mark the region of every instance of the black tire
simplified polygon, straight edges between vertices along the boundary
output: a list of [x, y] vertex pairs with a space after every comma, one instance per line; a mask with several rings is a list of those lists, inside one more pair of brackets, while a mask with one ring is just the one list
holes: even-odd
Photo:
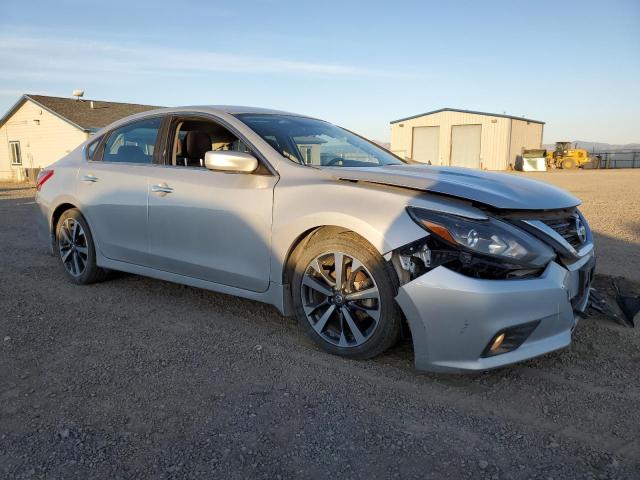
[[576, 167], [576, 163], [575, 160], [571, 159], [566, 159], [562, 161], [562, 169], [568, 170]]
[[[57, 222], [55, 236], [56, 243], [55, 248], [62, 269], [69, 280], [74, 283], [84, 285], [99, 282], [106, 278], [108, 271], [97, 266], [96, 261], [95, 244], [88, 224], [78, 209], [73, 208], [63, 212]], [[71, 248], [66, 248], [68, 245], [69, 231], [68, 226], [73, 224], [75, 221], [81, 228], [82, 233], [77, 242], [74, 241]], [[74, 255], [78, 255], [75, 265], [72, 260]], [[75, 270], [78, 265], [82, 267]], [[73, 252], [68, 251], [73, 248]]]
[[[398, 285], [396, 274], [373, 247], [353, 232], [329, 230], [325, 232], [319, 230], [297, 253], [295, 263], [291, 278], [294, 312], [300, 326], [314, 342], [327, 352], [344, 357], [356, 359], [367, 359], [379, 355], [394, 345], [399, 339], [401, 328], [401, 313], [395, 301]], [[330, 342], [315, 330], [304, 309], [303, 280], [312, 263], [319, 257], [332, 254], [332, 252], [341, 252], [348, 258], [357, 260], [367, 270], [366, 274], [372, 276], [379, 298], [375, 300], [377, 320], [376, 325], [363, 343], [344, 347]], [[344, 321], [343, 313], [336, 313], [341, 326]], [[348, 276], [349, 267], [345, 265], [345, 277]], [[353, 306], [353, 302], [347, 302]]]

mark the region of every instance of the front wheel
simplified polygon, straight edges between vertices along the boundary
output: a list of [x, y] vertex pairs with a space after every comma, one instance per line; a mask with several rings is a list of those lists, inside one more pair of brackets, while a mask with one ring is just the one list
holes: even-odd
[[59, 260], [67, 277], [73, 282], [79, 284], [89, 284], [103, 280], [108, 272], [96, 265], [96, 258], [95, 247], [89, 227], [85, 219], [77, 209], [73, 208], [66, 211], [60, 216], [56, 228], [56, 243]]
[[562, 168], [566, 170], [575, 168], [576, 167], [576, 163], [575, 160], [571, 159], [566, 159], [562, 161]]
[[320, 235], [305, 246], [304, 251], [299, 255], [292, 278], [293, 301], [297, 319], [302, 328], [321, 348], [336, 355], [359, 359], [370, 358], [380, 354], [395, 344], [400, 334], [400, 313], [394, 299], [396, 291], [392, 269], [388, 267], [377, 251], [359, 237], [351, 232], [343, 232], [330, 236]]

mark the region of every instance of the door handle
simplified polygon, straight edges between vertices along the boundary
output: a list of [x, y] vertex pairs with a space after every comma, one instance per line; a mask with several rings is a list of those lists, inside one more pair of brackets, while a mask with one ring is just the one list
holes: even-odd
[[98, 178], [90, 174], [86, 174], [88, 175], [84, 175], [81, 180], [85, 182], [91, 182], [91, 183], [99, 181], [98, 180]]
[[172, 193], [174, 189], [170, 187], [165, 183], [162, 184], [157, 184], [152, 186], [151, 189], [152, 192], [162, 194]]

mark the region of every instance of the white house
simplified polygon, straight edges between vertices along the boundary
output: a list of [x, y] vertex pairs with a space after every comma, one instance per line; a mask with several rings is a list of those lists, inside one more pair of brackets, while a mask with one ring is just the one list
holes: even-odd
[[21, 181], [34, 178], [38, 170], [47, 166], [56, 161], [75, 148], [97, 130], [125, 116], [160, 107], [132, 104], [24, 94], [0, 120], [0, 180], [8, 180]]

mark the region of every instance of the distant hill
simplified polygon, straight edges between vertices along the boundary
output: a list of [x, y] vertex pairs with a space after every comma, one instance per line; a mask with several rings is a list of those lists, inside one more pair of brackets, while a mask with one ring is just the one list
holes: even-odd
[[[576, 140], [572, 142], [575, 144], [577, 143], [577, 147], [588, 150], [590, 152], [611, 152], [625, 150], [633, 150], [640, 151], [640, 143], [633, 143], [621, 145], [586, 141]], [[554, 149], [556, 144], [544, 144], [542, 148], [550, 149]]]

